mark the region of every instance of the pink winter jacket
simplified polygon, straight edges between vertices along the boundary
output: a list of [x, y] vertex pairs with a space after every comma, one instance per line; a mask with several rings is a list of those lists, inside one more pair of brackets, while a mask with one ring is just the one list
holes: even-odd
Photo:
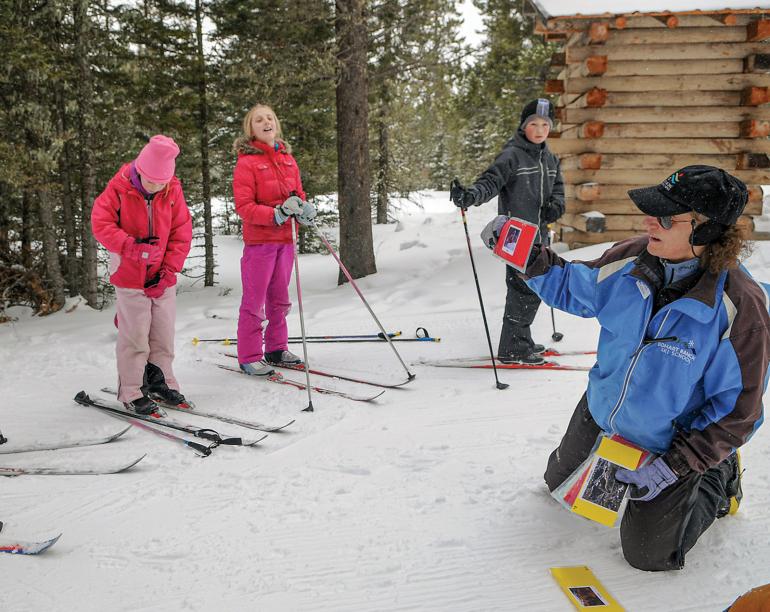
[[[174, 176], [165, 189], [155, 195], [149, 206], [142, 195], [130, 182], [130, 163], [123, 166], [111, 180], [106, 188], [95, 200], [91, 216], [92, 230], [95, 237], [110, 253], [110, 281], [115, 287], [143, 289], [146, 282], [154, 277], [162, 270], [173, 273], [173, 279], [182, 268], [190, 248], [192, 237], [192, 223], [179, 180]], [[165, 253], [161, 264], [150, 266], [121, 257], [125, 242], [134, 238], [145, 238], [151, 235], [158, 238], [157, 244]]]
[[243, 140], [238, 143], [238, 157], [233, 178], [233, 188], [236, 212], [243, 220], [243, 240], [248, 245], [267, 243], [292, 243], [291, 224], [285, 223], [279, 226], [274, 222], [274, 208], [282, 203], [294, 192], [303, 200], [307, 198], [302, 186], [299, 169], [296, 161], [281, 143], [277, 152], [266, 144], [255, 140], [249, 141]]

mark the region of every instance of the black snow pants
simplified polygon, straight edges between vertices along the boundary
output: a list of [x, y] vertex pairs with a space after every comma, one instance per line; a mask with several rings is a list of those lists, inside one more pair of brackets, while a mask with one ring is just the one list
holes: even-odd
[[506, 265], [506, 279], [507, 291], [504, 315], [498, 350], [498, 356], [525, 356], [532, 353], [534, 344], [530, 330], [530, 326], [534, 320], [541, 300], [526, 284], [512, 267]]
[[[692, 472], [665, 489], [655, 498], [647, 502], [629, 501], [620, 528], [622, 551], [629, 564], [641, 570], [656, 571], [679, 569], [684, 567], [685, 555], [695, 544], [697, 540], [716, 519], [725, 515], [729, 509], [729, 490], [738, 476], [736, 459], [734, 453], [721, 463], [702, 474]], [[589, 455], [601, 430], [589, 412], [585, 393], [574, 411], [566, 432], [558, 447], [550, 456], [544, 477], [549, 490], [553, 491], [572, 474]]]

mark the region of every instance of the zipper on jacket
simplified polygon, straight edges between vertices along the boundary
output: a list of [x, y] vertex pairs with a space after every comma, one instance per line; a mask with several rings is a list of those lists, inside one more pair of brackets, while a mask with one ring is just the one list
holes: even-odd
[[148, 217], [148, 238], [153, 237], [153, 210], [152, 203], [154, 198], [150, 197], [151, 198], [146, 198], [147, 211]]
[[633, 355], [631, 362], [624, 378], [623, 384], [619, 398], [611, 412], [608, 420], [610, 427], [611, 433], [617, 433], [614, 427], [614, 423], [621, 406], [626, 396], [631, 376], [640, 357], [642, 352], [646, 347], [657, 342], [669, 340], [669, 338], [658, 338], [657, 336], [661, 331], [671, 311], [669, 310], [666, 314], [657, 331], [654, 337], [649, 339], [643, 337]]
[[[544, 196], [544, 170], [542, 161], [543, 149], [541, 147], [539, 154], [539, 160], [538, 160], [540, 171], [540, 203], [538, 209], [538, 232], [542, 232], [541, 223], [541, 218]], [[541, 243], [545, 242], [541, 234]], [[550, 245], [550, 239], [549, 242]]]

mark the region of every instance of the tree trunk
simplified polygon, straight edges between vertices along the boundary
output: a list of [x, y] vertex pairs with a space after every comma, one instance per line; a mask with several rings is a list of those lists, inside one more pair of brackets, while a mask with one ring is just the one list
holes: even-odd
[[378, 139], [378, 165], [376, 189], [377, 205], [377, 224], [384, 224], [388, 222], [390, 178], [389, 139], [388, 125], [389, 103], [389, 85], [386, 79], [382, 85], [382, 95], [377, 123]]
[[208, 113], [206, 68], [203, 44], [203, 30], [202, 25], [203, 15], [202, 0], [196, 0], [195, 8], [198, 74], [200, 147], [202, 180], [202, 194], [204, 210], [204, 220], [205, 236], [204, 241], [205, 261], [204, 286], [214, 286], [214, 257], [211, 200], [209, 156], [208, 149], [209, 134], [208, 127]]
[[92, 76], [90, 71], [88, 59], [88, 0], [76, 0], [73, 6], [73, 17], [75, 32], [75, 57], [78, 69], [77, 98], [78, 103], [77, 120], [81, 181], [80, 197], [82, 214], [81, 239], [83, 258], [80, 287], [88, 304], [94, 308], [98, 308], [97, 271], [97, 248], [91, 227], [91, 213], [95, 196], [95, 174], [91, 157], [93, 146], [92, 128], [93, 112], [92, 100], [93, 94]]
[[377, 115], [378, 151], [376, 183], [376, 223], [381, 224], [388, 223], [389, 193], [391, 186], [390, 166], [389, 127], [391, 92], [391, 85], [389, 77], [393, 69], [394, 60], [393, 37], [397, 19], [398, 3], [391, 0], [382, 5], [381, 19], [383, 31], [382, 55], [379, 66], [379, 106]]
[[10, 251], [9, 235], [10, 225], [9, 204], [11, 196], [10, 190], [6, 188], [6, 184], [0, 181], [0, 257], [4, 254], [8, 254]]
[[52, 296], [47, 311], [45, 305], [41, 310], [41, 314], [47, 314], [57, 311], [63, 307], [65, 302], [64, 281], [59, 261], [56, 231], [57, 224], [55, 222], [53, 210], [53, 201], [49, 189], [44, 186], [38, 188], [35, 195], [37, 202], [38, 216], [41, 224], [42, 244], [47, 281], [46, 286]]
[[31, 227], [30, 202], [28, 193], [25, 189], [22, 195], [21, 210], [21, 228], [20, 233], [21, 243], [20, 247], [21, 257], [21, 262], [25, 269], [31, 269], [32, 265], [31, 238]]
[[61, 199], [64, 227], [66, 248], [65, 273], [68, 295], [73, 296], [79, 294], [79, 260], [77, 250], [78, 245], [77, 232], [77, 225], [74, 208], [74, 196], [72, 186], [72, 145], [67, 136], [68, 129], [67, 112], [62, 87], [57, 92], [57, 105], [59, 113], [59, 132], [65, 139], [62, 154], [59, 158], [59, 170], [62, 186]]
[[[338, 82], [336, 87], [339, 215], [340, 219], [340, 257], [353, 278], [359, 278], [376, 272], [373, 244], [371, 215], [368, 134], [367, 38], [366, 21], [364, 12], [365, 0], [336, 0], [335, 28], [338, 44]], [[338, 284], [342, 284], [346, 279], [340, 270]]]

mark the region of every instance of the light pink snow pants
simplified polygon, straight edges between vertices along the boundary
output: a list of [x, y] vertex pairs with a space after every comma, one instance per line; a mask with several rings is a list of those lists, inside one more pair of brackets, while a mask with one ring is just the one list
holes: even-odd
[[[286, 317], [291, 308], [289, 296], [289, 286], [294, 258], [294, 246], [290, 243], [265, 243], [267, 244], [245, 245], [241, 262], [241, 270], [243, 293], [239, 314], [237, 337], [238, 357], [239, 363], [250, 363], [261, 360], [266, 352], [288, 349], [288, 329]], [[263, 325], [266, 319], [268, 324], [265, 330], [263, 347]]]
[[142, 290], [116, 287], [117, 301], [118, 336], [116, 350], [119, 384], [118, 401], [129, 402], [142, 396], [141, 388], [146, 364], [149, 362], [159, 367], [163, 373], [166, 383], [170, 388], [179, 391], [179, 386], [173, 372], [174, 346], [176, 287], [172, 286], [166, 289], [161, 297], [155, 299], [147, 297]]

